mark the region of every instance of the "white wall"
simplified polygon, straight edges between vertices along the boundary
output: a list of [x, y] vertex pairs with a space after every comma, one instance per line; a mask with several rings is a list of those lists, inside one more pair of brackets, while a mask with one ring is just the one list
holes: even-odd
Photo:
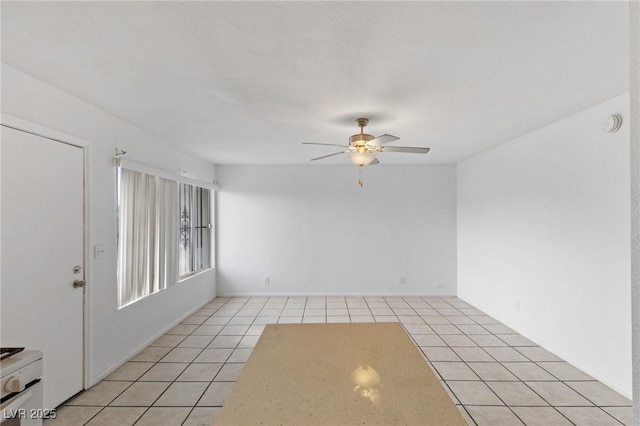
[[[629, 95], [623, 95], [458, 164], [458, 296], [508, 325], [627, 396], [632, 394], [631, 354], [629, 149]], [[611, 113], [621, 113], [624, 118], [623, 127], [617, 134], [605, 134], [600, 129], [602, 121]], [[519, 300], [520, 310], [515, 309]]]
[[[218, 196], [218, 294], [438, 294], [455, 295], [456, 289], [455, 166], [402, 166], [380, 165], [364, 168], [364, 187], [357, 186], [358, 168], [352, 165], [306, 165], [302, 166], [217, 166], [220, 189]], [[397, 276], [404, 276], [405, 285], [397, 285]], [[271, 285], [264, 285], [264, 276], [271, 276]]]
[[115, 180], [113, 161], [116, 147], [127, 150], [127, 158], [174, 173], [181, 167], [195, 177], [210, 181], [215, 177], [215, 169], [213, 165], [171, 148], [166, 142], [138, 128], [83, 101], [3, 64], [2, 69], [2, 113], [89, 141], [89, 224], [89, 247], [99, 243], [105, 244], [107, 254], [104, 259], [87, 258], [88, 280], [89, 344], [89, 376], [92, 384], [128, 358], [182, 318], [215, 296], [215, 271], [206, 272], [122, 309], [117, 310], [116, 267], [116, 237]]

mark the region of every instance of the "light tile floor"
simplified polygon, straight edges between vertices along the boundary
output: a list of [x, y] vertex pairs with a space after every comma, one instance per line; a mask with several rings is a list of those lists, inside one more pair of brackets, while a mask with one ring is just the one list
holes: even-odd
[[273, 323], [378, 322], [401, 321], [470, 425], [632, 425], [631, 401], [470, 305], [455, 297], [236, 297], [216, 298], [157, 340], [94, 387], [78, 395], [59, 408], [57, 419], [44, 422], [48, 426], [97, 425], [166, 425], [175, 426], [212, 425], [266, 324]]

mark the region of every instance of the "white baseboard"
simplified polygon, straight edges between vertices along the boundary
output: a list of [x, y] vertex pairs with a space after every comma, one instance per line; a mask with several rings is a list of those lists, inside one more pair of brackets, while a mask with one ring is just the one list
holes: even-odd
[[245, 293], [239, 292], [241, 293], [228, 293], [218, 294], [217, 297], [458, 297], [454, 294], [435, 294], [413, 293], [370, 293], [354, 292], [356, 293], [346, 292], [339, 293], [333, 292], [325, 292], [311, 293], [307, 292], [303, 293]]

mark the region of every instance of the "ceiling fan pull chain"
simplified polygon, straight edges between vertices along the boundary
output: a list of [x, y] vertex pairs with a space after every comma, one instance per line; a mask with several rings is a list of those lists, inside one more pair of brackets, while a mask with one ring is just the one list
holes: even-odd
[[359, 166], [359, 178], [358, 182], [359, 186], [363, 187], [362, 172], [363, 166]]

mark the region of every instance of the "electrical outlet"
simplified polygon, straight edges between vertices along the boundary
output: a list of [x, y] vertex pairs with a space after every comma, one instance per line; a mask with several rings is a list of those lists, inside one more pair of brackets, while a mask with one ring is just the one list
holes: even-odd
[[267, 275], [264, 279], [264, 285], [270, 285], [270, 277], [268, 276]]
[[105, 245], [103, 244], [98, 244], [94, 246], [94, 259], [101, 259], [105, 257], [105, 250], [106, 252]]
[[434, 288], [441, 288], [442, 286], [443, 285], [439, 283], [435, 283], [433, 284]]
[[517, 312], [520, 312], [520, 301], [516, 301], [515, 308]]
[[398, 276], [396, 281], [398, 285], [403, 285], [405, 284], [405, 280], [404, 276]]

